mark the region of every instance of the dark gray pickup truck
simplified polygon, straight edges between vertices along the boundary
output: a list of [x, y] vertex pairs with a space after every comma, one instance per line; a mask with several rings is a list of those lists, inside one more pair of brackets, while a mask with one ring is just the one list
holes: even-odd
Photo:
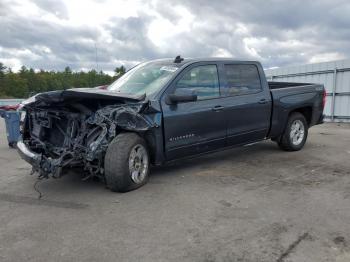
[[137, 188], [147, 183], [150, 165], [160, 165], [169, 161], [235, 146], [247, 144], [267, 139], [275, 140], [281, 148], [288, 151], [300, 150], [305, 144], [310, 126], [323, 123], [323, 110], [325, 103], [325, 90], [322, 85], [298, 83], [267, 82], [261, 64], [253, 61], [236, 61], [229, 59], [184, 59], [178, 56], [174, 59], [156, 60], [139, 64], [109, 86], [107, 90], [89, 89], [74, 89], [41, 93], [23, 102], [22, 109], [26, 113], [21, 126], [22, 138], [17, 145], [20, 156], [33, 166], [33, 172], [38, 172], [40, 177], [60, 177], [67, 168], [77, 167], [85, 170], [87, 177], [93, 176], [101, 178], [111, 190], [123, 192]]

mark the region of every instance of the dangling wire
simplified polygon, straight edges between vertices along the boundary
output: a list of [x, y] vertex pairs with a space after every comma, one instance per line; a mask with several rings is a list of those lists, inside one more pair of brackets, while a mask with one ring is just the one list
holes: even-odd
[[38, 183], [42, 181], [42, 179], [38, 178], [36, 182], [34, 184], [34, 190], [39, 194], [38, 199], [40, 200], [41, 199], [43, 195], [37, 187], [38, 184], [40, 184]]

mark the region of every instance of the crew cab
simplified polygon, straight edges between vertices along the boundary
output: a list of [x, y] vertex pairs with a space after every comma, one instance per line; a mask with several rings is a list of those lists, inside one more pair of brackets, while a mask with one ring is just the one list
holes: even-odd
[[21, 108], [26, 113], [21, 127], [22, 137], [17, 146], [20, 155], [33, 166], [33, 172], [38, 172], [40, 177], [60, 177], [67, 168], [77, 167], [83, 169], [88, 177], [92, 176], [101, 178], [112, 191], [124, 192], [140, 187], [147, 182], [151, 165], [160, 165], [174, 160], [268, 139], [272, 139], [283, 149], [289, 151], [299, 151], [305, 144], [310, 126], [323, 123], [323, 111], [325, 103], [325, 90], [322, 85], [316, 84], [276, 82], [267, 82], [262, 66], [258, 61], [237, 61], [230, 59], [184, 59], [179, 56], [174, 59], [164, 59], [141, 63], [130, 70], [105, 89], [73, 89], [41, 93], [23, 102]]

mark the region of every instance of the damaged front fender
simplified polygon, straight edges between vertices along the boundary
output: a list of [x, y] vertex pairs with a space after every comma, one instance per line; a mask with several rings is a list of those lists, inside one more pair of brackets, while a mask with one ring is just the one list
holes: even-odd
[[[154, 108], [150, 108], [150, 102], [144, 101], [113, 104], [108, 104], [103, 106], [96, 104], [96, 99], [94, 105], [87, 103], [80, 103], [73, 101], [64, 104], [64, 101], [46, 102], [42, 100], [35, 100], [40, 102], [40, 105], [36, 102], [25, 106], [26, 114], [26, 122], [24, 126], [23, 141], [23, 145], [20, 154], [27, 162], [31, 163], [33, 167], [41, 176], [46, 177], [51, 176], [58, 177], [62, 175], [63, 168], [68, 167], [80, 166], [91, 175], [96, 176], [103, 176], [104, 172], [104, 156], [109, 144], [117, 134], [124, 130], [142, 133], [159, 126], [159, 118], [154, 116], [159, 114]], [[94, 111], [93, 107], [101, 107]], [[22, 154], [30, 152], [35, 155], [27, 154]]]

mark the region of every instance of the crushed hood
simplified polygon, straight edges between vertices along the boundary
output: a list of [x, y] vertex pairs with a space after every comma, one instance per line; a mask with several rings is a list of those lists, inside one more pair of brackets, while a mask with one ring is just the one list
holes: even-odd
[[115, 102], [139, 102], [145, 99], [146, 95], [145, 94], [141, 95], [137, 95], [125, 94], [112, 91], [92, 88], [77, 88], [73, 89], [64, 90], [56, 91], [52, 91], [38, 94], [21, 103], [25, 106], [30, 104], [43, 102], [46, 103], [57, 103], [65, 101], [81, 99], [92, 99], [107, 100]]

